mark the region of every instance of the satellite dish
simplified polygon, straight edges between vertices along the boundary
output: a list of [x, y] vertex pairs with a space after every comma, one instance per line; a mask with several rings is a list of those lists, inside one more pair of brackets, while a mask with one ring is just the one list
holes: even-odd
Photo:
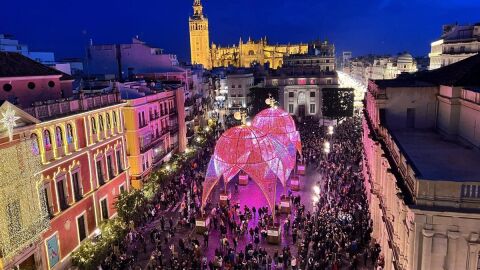
[[235, 112], [234, 114], [234, 118], [237, 120], [241, 120], [242, 118], [241, 112]]

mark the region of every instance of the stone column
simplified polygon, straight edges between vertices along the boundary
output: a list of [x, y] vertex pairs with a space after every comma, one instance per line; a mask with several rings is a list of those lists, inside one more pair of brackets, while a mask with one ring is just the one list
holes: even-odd
[[448, 239], [447, 261], [447, 269], [450, 270], [454, 270], [455, 268], [456, 260], [457, 254], [456, 256], [457, 250], [457, 240], [460, 236], [459, 232], [448, 231], [447, 233]]
[[415, 247], [417, 243], [416, 238], [415, 236], [417, 232], [416, 231], [418, 225], [410, 221], [409, 231], [408, 244], [408, 259], [407, 257], [408, 265], [408, 269], [414, 269], [415, 265], [415, 263], [414, 265], [416, 257], [415, 254]]
[[433, 234], [434, 236], [434, 231], [429, 229], [423, 229], [422, 232], [423, 237], [422, 246], [422, 253], [421, 270], [430, 270], [431, 260], [432, 239]]

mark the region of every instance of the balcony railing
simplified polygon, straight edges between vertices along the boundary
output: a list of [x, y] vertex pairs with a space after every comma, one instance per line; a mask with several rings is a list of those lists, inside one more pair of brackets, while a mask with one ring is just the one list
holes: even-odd
[[23, 109], [28, 113], [38, 119], [42, 120], [47, 119], [78, 112], [86, 111], [120, 103], [120, 96], [116, 93], [109, 94], [93, 95], [81, 94], [77, 97], [71, 99], [51, 100], [43, 102], [35, 102], [32, 107]]
[[[157, 137], [153, 137], [151, 141], [147, 144], [140, 146], [140, 150], [142, 154], [143, 153], [158, 145], [158, 143], [162, 141], [161, 139], [165, 133], [165, 130], [162, 130], [162, 135], [161, 135]], [[167, 131], [168, 133], [168, 130]]]

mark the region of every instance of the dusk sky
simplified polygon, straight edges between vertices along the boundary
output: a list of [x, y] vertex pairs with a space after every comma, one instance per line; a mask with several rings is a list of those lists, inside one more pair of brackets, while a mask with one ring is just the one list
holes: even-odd
[[[338, 55], [345, 50], [351, 50], [355, 56], [371, 53], [384, 53], [395, 54], [402, 51], [408, 51], [417, 56], [427, 54], [432, 41], [439, 37], [442, 24], [458, 22], [468, 24], [479, 22], [480, 0], [327, 0], [202, 0], [210, 25], [210, 39], [218, 44], [238, 44], [240, 36], [246, 39], [250, 36], [256, 39], [266, 35], [270, 43], [306, 42], [316, 38], [327, 39], [335, 43]], [[163, 48], [169, 53], [177, 54], [181, 60], [189, 60], [188, 16], [192, 14], [192, 0], [177, 0], [173, 1], [159, 0], [118, 0], [114, 1], [100, 0], [67, 1], [63, 0], [25, 1], [6, 0], [2, 5], [2, 21], [0, 25], [0, 33], [12, 34], [23, 43], [28, 45], [32, 51], [54, 51], [58, 59], [64, 57], [83, 57], [85, 45], [91, 37], [95, 44], [129, 42], [131, 37], [139, 35], [141, 39], [152, 45]]]

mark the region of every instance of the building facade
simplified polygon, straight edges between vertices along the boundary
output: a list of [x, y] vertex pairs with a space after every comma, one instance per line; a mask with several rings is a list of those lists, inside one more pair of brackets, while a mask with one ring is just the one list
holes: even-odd
[[[184, 151], [186, 147], [186, 136], [185, 113], [184, 101], [182, 88], [171, 90], [156, 91], [145, 86], [139, 87], [137, 83], [136, 85], [121, 86], [122, 95], [127, 101], [126, 105], [122, 108], [125, 121], [125, 132], [127, 143], [127, 151], [130, 168], [131, 183], [133, 188], [141, 188], [150, 172], [171, 157], [173, 153], [180, 150]], [[130, 95], [126, 95], [125, 91], [131, 91]], [[135, 86], [136, 93], [132, 91]]]
[[108, 79], [112, 79], [123, 80], [128, 79], [138, 74], [144, 73], [161, 72], [167, 69], [178, 66], [177, 56], [172, 54], [165, 54], [162, 49], [150, 46], [136, 36], [130, 44], [114, 44], [98, 45], [90, 44], [87, 51], [87, 59], [85, 64], [85, 68], [88, 76], [95, 76]]
[[326, 72], [317, 70], [313, 71], [305, 72], [305, 70], [296, 73], [287, 71], [287, 69], [283, 68], [277, 73], [272, 73], [267, 76], [265, 84], [266, 87], [278, 87], [279, 91], [279, 100], [280, 106], [291, 115], [301, 118], [308, 116], [310, 116], [318, 119], [322, 117], [322, 88], [334, 88], [338, 87], [338, 77], [335, 71]]
[[226, 99], [227, 101], [227, 108], [232, 109], [246, 108], [248, 103], [248, 95], [250, 90], [254, 85], [254, 78], [253, 73], [247, 73], [243, 74], [237, 73], [231, 73], [226, 75], [226, 84], [228, 91]]
[[54, 66], [56, 62], [55, 60], [55, 56], [53, 52], [38, 52], [30, 51], [28, 46], [19, 42], [13, 35], [5, 34], [0, 34], [0, 52], [14, 52], [19, 53], [33, 60], [48, 66]]
[[[13, 85], [9, 92], [15, 92], [20, 101], [33, 92], [38, 92], [37, 101], [31, 106], [21, 106], [21, 102], [16, 105], [5, 101], [5, 110], [12, 110], [14, 116], [11, 129], [4, 129], [1, 134], [2, 148], [14, 142], [28, 145], [28, 153], [20, 157], [22, 165], [32, 157], [39, 163], [34, 175], [36, 189], [27, 194], [32, 198], [30, 204], [37, 203], [37, 197], [43, 207], [32, 208], [21, 202], [7, 202], [8, 222], [23, 230], [24, 235], [33, 232], [27, 230], [25, 219], [15, 219], [18, 213], [27, 213], [33, 217], [42, 216], [38, 209], [44, 209], [47, 227], [39, 226], [38, 243], [19, 253], [24, 261], [18, 260], [11, 263], [7, 267], [20, 266], [26, 262], [29, 266], [34, 265], [33, 269], [62, 269], [70, 266], [70, 254], [79, 247], [83, 240], [93, 235], [96, 229], [104, 219], [108, 219], [116, 215], [114, 205], [117, 195], [129, 188], [128, 166], [125, 149], [124, 120], [121, 109], [124, 105], [118, 92], [103, 94], [70, 96], [66, 99], [58, 99], [56, 91], [63, 91], [39, 88], [29, 89], [30, 84], [39, 85], [51, 79], [50, 70], [42, 69], [39, 64], [19, 55], [2, 54], [2, 62], [15, 60], [16, 66], [10, 66], [16, 73], [9, 73], [10, 69], [0, 66], [0, 83], [5, 91], [5, 84]], [[17, 196], [12, 196], [11, 200], [15, 200]], [[32, 257], [27, 254], [39, 254]]]
[[275, 69], [282, 66], [284, 56], [291, 54], [305, 54], [308, 50], [308, 44], [269, 44], [266, 37], [254, 42], [249, 38], [245, 43], [241, 38], [238, 45], [223, 47], [212, 43], [210, 47], [209, 34], [209, 28], [208, 19], [203, 12], [203, 7], [200, 0], [194, 0], [193, 8], [194, 14], [189, 18], [189, 22], [191, 57], [192, 64], [201, 64], [204, 68], [209, 69], [217, 67], [224, 67], [231, 66], [248, 68], [253, 64], [258, 64], [262, 65], [266, 64]]
[[368, 85], [368, 80], [373, 80], [392, 79], [396, 78], [403, 73], [412, 73], [418, 71], [416, 60], [408, 53], [404, 53], [395, 57], [385, 56], [372, 56], [360, 57], [350, 60], [350, 65], [346, 70], [344, 67], [344, 71], [363, 84]]
[[480, 22], [473, 25], [444, 25], [442, 34], [439, 40], [437, 40], [431, 43], [431, 52], [429, 53], [430, 63], [429, 70], [435, 69], [457, 62], [474, 55], [480, 53]]
[[363, 127], [364, 158], [363, 165], [367, 194], [373, 226], [373, 238], [380, 244], [385, 264], [385, 269], [422, 269], [461, 269], [476, 270], [480, 265], [480, 191], [480, 171], [478, 167], [480, 163], [478, 127], [480, 116], [480, 80], [477, 75], [480, 69], [480, 56], [475, 56], [458, 63], [429, 72], [400, 77], [394, 80], [383, 80], [371, 81], [366, 96], [366, 105]]

